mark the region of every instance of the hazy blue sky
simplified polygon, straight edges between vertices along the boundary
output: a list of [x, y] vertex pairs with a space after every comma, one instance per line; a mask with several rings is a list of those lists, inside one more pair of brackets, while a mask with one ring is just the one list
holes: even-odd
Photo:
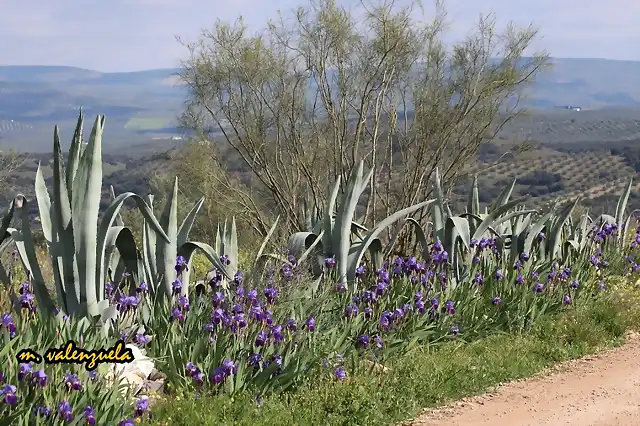
[[[141, 0], [34, 0], [28, 1], [4, 0], [0, 17], [0, 65], [13, 64], [69, 65], [106, 71], [127, 71], [151, 68], [177, 66], [184, 53], [183, 48], [175, 42], [174, 36], [179, 35], [188, 40], [194, 40], [202, 28], [212, 27], [216, 19], [232, 20], [241, 14], [253, 28], [258, 28], [279, 9], [287, 11], [301, 3], [296, 0]], [[640, 2], [636, 0], [450, 0], [446, 2], [453, 38], [463, 36], [475, 23], [480, 13], [496, 12], [499, 22], [513, 21], [520, 24], [534, 23], [540, 27], [542, 37], [537, 46], [547, 49], [555, 57], [592, 57], [640, 60]], [[425, 7], [427, 16], [433, 7]], [[355, 4], [355, 0], [343, 0]], [[433, 4], [426, 0], [425, 6]]]

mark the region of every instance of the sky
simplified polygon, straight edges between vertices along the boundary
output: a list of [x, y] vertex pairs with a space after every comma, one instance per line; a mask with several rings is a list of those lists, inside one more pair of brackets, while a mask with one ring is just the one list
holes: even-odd
[[[242, 15], [251, 29], [260, 29], [278, 10], [289, 11], [302, 4], [300, 0], [161, 0], [33, 0], [29, 1], [3, 0], [0, 17], [0, 65], [59, 65], [74, 66], [106, 72], [138, 70], [179, 66], [180, 60], [186, 58], [187, 50], [174, 40], [176, 35], [187, 41], [196, 41], [202, 29], [212, 28], [217, 19], [230, 22]], [[480, 14], [495, 13], [499, 27], [509, 21], [521, 25], [533, 24], [540, 29], [540, 37], [533, 47], [545, 49], [554, 57], [591, 57], [628, 60], [640, 60], [640, 0], [450, 0], [445, 2], [450, 31], [448, 37], [452, 40], [463, 38], [476, 23]], [[429, 0], [423, 0], [425, 4], [423, 19], [427, 19], [434, 10]], [[357, 5], [357, 0], [339, 0], [346, 5]], [[395, 0], [401, 4], [406, 0]]]

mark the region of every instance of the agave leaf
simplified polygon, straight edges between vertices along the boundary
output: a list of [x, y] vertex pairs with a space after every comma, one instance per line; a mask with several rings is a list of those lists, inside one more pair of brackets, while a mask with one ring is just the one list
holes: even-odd
[[31, 276], [34, 291], [39, 307], [48, 315], [55, 316], [55, 305], [48, 292], [36, 255], [35, 246], [33, 242], [30, 224], [28, 201], [24, 196], [18, 195], [15, 199], [20, 199], [22, 207], [21, 212], [22, 232], [10, 227], [7, 231], [15, 241], [19, 254], [23, 264]]
[[428, 244], [427, 234], [420, 224], [413, 218], [407, 218], [406, 221], [411, 224], [412, 224], [414, 229], [415, 235], [418, 241], [421, 245], [422, 250], [423, 260], [428, 261], [430, 260], [429, 243]]
[[631, 178], [625, 190], [621, 195], [618, 201], [616, 209], [616, 213], [615, 217], [616, 219], [616, 223], [620, 228], [624, 220], [624, 215], [627, 205], [632, 187], [633, 179]]
[[[220, 270], [225, 276], [226, 274], [225, 269], [220, 260], [220, 255], [209, 245], [205, 243], [188, 241], [179, 248], [178, 255], [183, 256], [188, 263], [190, 261], [195, 250], [200, 250], [216, 268]], [[183, 280], [183, 293], [186, 286], [187, 288], [189, 284], [188, 280]], [[227, 282], [223, 282], [223, 288], [227, 286]], [[232, 277], [226, 276], [228, 280]]]
[[492, 211], [506, 204], [510, 198], [516, 183], [516, 179], [514, 178], [511, 183], [503, 189], [503, 190], [492, 204], [488, 210], [488, 211]]
[[[84, 115], [81, 108], [80, 109], [76, 126], [69, 150], [69, 163], [65, 173], [59, 179], [66, 178], [65, 190], [67, 190], [67, 199], [71, 200], [72, 196], [71, 191], [79, 166], [82, 150], [82, 141], [83, 131]], [[59, 147], [59, 130], [56, 125], [54, 139], [58, 139], [58, 149]], [[54, 162], [56, 157], [55, 152], [54, 153]], [[62, 159], [60, 151], [60, 157]]]
[[445, 217], [453, 216], [453, 213], [452, 212], [449, 204], [446, 204], [447, 216]]
[[370, 243], [368, 248], [372, 263], [373, 269], [375, 271], [382, 267], [384, 262], [384, 257], [382, 241], [378, 238], [374, 238]]
[[334, 221], [337, 199], [341, 182], [341, 177], [338, 176], [330, 196], [327, 208], [324, 214], [324, 219], [323, 232], [324, 230], [322, 245], [325, 255], [329, 255], [333, 253], [332, 240]]
[[[510, 221], [511, 219], [527, 215], [535, 212], [535, 210], [520, 210], [522, 211], [517, 211], [509, 213], [503, 216], [496, 219], [490, 226], [495, 229], [500, 225], [504, 224], [506, 222]], [[496, 230], [492, 231], [502, 236], [503, 233]]]
[[220, 228], [220, 224], [217, 225], [216, 236], [214, 246], [216, 253], [223, 253], [224, 248], [223, 247], [223, 243], [222, 236]]
[[[114, 250], [117, 250], [119, 257], [122, 261], [127, 272], [139, 276], [137, 249], [134, 237], [129, 228], [118, 226], [111, 226], [106, 235], [105, 242], [106, 250], [104, 256], [104, 263], [103, 270], [106, 270], [110, 262]], [[103, 293], [98, 295], [101, 301], [104, 296]], [[103, 277], [100, 281], [105, 281]]]
[[[60, 295], [64, 294], [65, 283], [79, 282], [80, 276], [75, 258], [71, 206], [71, 184], [76, 175], [79, 159], [79, 149], [77, 152], [78, 158], [74, 160], [76, 153], [73, 152], [75, 140], [81, 141], [82, 115], [80, 113], [79, 122], [76, 128], [76, 133], [80, 132], [80, 136], [74, 136], [70, 153], [71, 163], [66, 173], [64, 169], [64, 161], [60, 141], [59, 130], [57, 125], [54, 130], [53, 165], [53, 209], [51, 213], [52, 230], [50, 251], [56, 284], [56, 288]], [[73, 295], [73, 300], [79, 300], [77, 293]], [[73, 171], [72, 176], [68, 174], [71, 169]], [[66, 306], [65, 309], [73, 308], [73, 306]]]
[[371, 257], [372, 264], [372, 268], [374, 271], [381, 267], [384, 262], [384, 258], [382, 241], [378, 238], [374, 238], [365, 248], [365, 241], [360, 242], [351, 246], [349, 252], [348, 261], [349, 265], [356, 265], [354, 269], [361, 265], [359, 260], [358, 262], [358, 257], [361, 251], [368, 250]]
[[471, 239], [470, 234], [469, 222], [461, 217], [452, 216], [447, 218], [444, 235], [444, 243], [447, 250], [452, 259], [456, 257], [457, 255], [455, 248], [456, 242], [459, 237], [468, 252], [470, 249], [470, 243]]
[[146, 226], [143, 226], [142, 231], [142, 247], [141, 262], [143, 266], [142, 270], [144, 271], [145, 275], [145, 282], [155, 288], [156, 283], [158, 282], [158, 278], [155, 271], [155, 264], [151, 264], [151, 259], [149, 255], [150, 251], [148, 248], [148, 238], [147, 234], [148, 232]]
[[147, 279], [154, 283], [156, 283], [159, 279], [159, 272], [157, 268], [157, 254], [158, 250], [155, 232], [151, 231], [150, 226], [145, 222], [142, 229], [143, 255], [143, 259], [147, 273]]
[[11, 236], [8, 231], [9, 227], [7, 227], [5, 232], [5, 236], [4, 240], [0, 244], [0, 252], [6, 251], [9, 247], [10, 246], [14, 245], [15, 242]]
[[[169, 242], [169, 238], [154, 215], [151, 207], [145, 202], [143, 198], [136, 194], [131, 192], [126, 192], [117, 196], [113, 202], [108, 206], [101, 221], [97, 234], [97, 241], [96, 245], [99, 262], [99, 266], [95, 271], [97, 284], [96, 291], [98, 295], [104, 294], [104, 276], [110, 262], [105, 257], [105, 251], [109, 243], [107, 241], [109, 232], [117, 218], [122, 207], [128, 198], [134, 200], [144, 219], [145, 229], [144, 236], [147, 237], [150, 230], [160, 235], [165, 242]], [[143, 242], [147, 239], [143, 237]], [[115, 243], [115, 240], [110, 243]]]
[[[357, 193], [362, 194], [365, 190], [371, 181], [371, 178], [373, 174], [374, 170], [372, 167], [368, 172], [366, 176], [366, 177], [360, 179], [360, 185], [358, 188]], [[364, 215], [357, 220], [360, 222], [364, 222], [363, 217], [364, 219]], [[362, 162], [364, 166], [364, 161], [362, 161]]]
[[50, 198], [42, 172], [40, 162], [37, 168], [35, 180], [35, 192], [42, 230], [45, 238], [48, 242], [52, 242], [52, 226], [50, 214], [51, 206]]
[[[118, 226], [125, 226], [124, 222], [120, 214], [117, 214], [115, 220], [115, 224]], [[111, 202], [113, 202], [116, 200], [116, 196], [115, 191], [113, 185], [110, 185], [109, 190], [110, 192]]]
[[311, 254], [317, 249], [317, 260], [311, 265], [312, 267], [314, 277], [318, 277], [322, 275], [323, 269], [322, 248], [323, 240], [323, 230], [321, 233], [317, 235], [310, 232], [301, 232], [295, 233], [289, 237], [288, 245], [287, 245], [299, 264], [303, 263], [307, 258]]
[[575, 240], [568, 240], [564, 242], [564, 243], [566, 247], [570, 247], [574, 249], [577, 253], [580, 253], [581, 249], [581, 247], [579, 243]]
[[[175, 265], [178, 249], [176, 242], [178, 230], [177, 214], [178, 180], [176, 176], [173, 187], [160, 219], [160, 225], [165, 230], [168, 240], [156, 244], [156, 256], [163, 268], [158, 272], [162, 274], [162, 284], [160, 292], [163, 296], [168, 298], [172, 292], [172, 283], [176, 280], [177, 276]], [[188, 295], [188, 290], [187, 286], [183, 284], [182, 289], [182, 295]]]
[[516, 236], [520, 235], [523, 232], [530, 227], [533, 216], [532, 214], [528, 214], [523, 217], [519, 217], [515, 225], [512, 229], [512, 234]]
[[91, 134], [89, 142], [80, 159], [76, 176], [73, 180], [72, 187], [72, 217], [75, 252], [80, 279], [74, 283], [76, 293], [80, 293], [80, 302], [81, 306], [86, 304], [87, 314], [91, 316], [99, 315], [96, 296], [96, 278], [97, 260], [96, 256], [97, 238], [97, 230], [102, 184], [102, 158], [101, 150], [102, 134], [104, 126], [104, 116], [97, 116]]
[[474, 174], [474, 180], [473, 178], [472, 187], [469, 196], [467, 207], [467, 212], [476, 215], [480, 214], [479, 192], [478, 191], [478, 176]]
[[607, 224], [612, 224], [610, 225], [616, 224], [616, 219], [615, 217], [608, 214], [601, 214], [598, 219], [602, 222], [602, 225]]
[[185, 243], [188, 239], [189, 234], [192, 228], [195, 221], [197, 215], [201, 209], [205, 200], [202, 196], [195, 204], [191, 209], [183, 221], [179, 228], [177, 239], [178, 247]]
[[319, 246], [318, 255], [319, 260], [316, 265], [318, 266], [314, 265], [314, 269], [317, 274], [321, 274], [323, 262], [322, 255], [323, 248], [322, 247], [324, 230], [321, 230], [316, 239], [307, 248], [302, 254], [298, 260], [299, 263], [304, 262], [308, 256], [312, 253], [317, 246]]
[[365, 181], [363, 181], [364, 165], [364, 161], [360, 161], [358, 167], [353, 169], [350, 177], [348, 181], [344, 196], [338, 208], [336, 219], [336, 227], [333, 232], [332, 239], [333, 248], [335, 253], [338, 269], [339, 278], [341, 282], [346, 282], [347, 278], [348, 264], [348, 254], [351, 246], [350, 235], [351, 225]]
[[[72, 285], [66, 285], [66, 283], [73, 284], [74, 281], [70, 280], [66, 281], [62, 272], [65, 266], [63, 259], [65, 258], [64, 252], [68, 251], [70, 259], [68, 263], [73, 262], [73, 247], [61, 245], [58, 240], [58, 234], [57, 229], [54, 230], [51, 218], [52, 213], [55, 216], [49, 195], [40, 165], [38, 165], [35, 181], [35, 192], [43, 234], [48, 244], [52, 262], [53, 273], [57, 292], [59, 296], [65, 300], [63, 305], [66, 312], [73, 311], [78, 307], [79, 299], [79, 295], [76, 290]], [[72, 265], [69, 270], [71, 275], [73, 272]]]
[[257, 263], [266, 248], [267, 245], [269, 241], [276, 229], [280, 218], [280, 216], [277, 216], [273, 224], [269, 230], [262, 243], [258, 251], [255, 259], [255, 263]]
[[110, 330], [112, 326], [119, 317], [117, 307], [114, 305], [109, 305], [107, 300], [103, 300], [98, 303], [98, 310], [100, 313], [100, 320], [103, 325], [101, 329], [104, 337], [107, 338], [109, 335]]
[[[109, 281], [122, 289], [122, 285], [125, 281], [125, 275], [124, 275], [127, 271], [124, 262], [119, 253], [118, 250], [113, 250], [111, 253], [111, 260], [109, 263], [109, 269], [107, 272], [107, 277]], [[135, 295], [135, 288], [133, 289], [129, 285], [128, 295]], [[153, 294], [153, 290], [151, 290], [151, 294]]]
[[[526, 233], [528, 229], [532, 226], [531, 223], [533, 219], [533, 214], [530, 214], [523, 217], [519, 217], [516, 221], [516, 225], [512, 227], [511, 234], [510, 250], [512, 259], [517, 259], [519, 254], [519, 250], [523, 250], [524, 244], [524, 238]], [[521, 242], [521, 235], [522, 237], [522, 245]]]
[[444, 193], [442, 188], [440, 176], [438, 167], [436, 167], [434, 173], [434, 183], [433, 188], [436, 194], [435, 201], [432, 205], [432, 211], [434, 227], [434, 235], [436, 239], [441, 240], [443, 239], [443, 234], [445, 225], [444, 218], [443, 206], [444, 200]]
[[588, 232], [588, 226], [590, 222], [591, 219], [588, 214], [588, 211], [586, 212], [582, 218], [580, 226], [580, 233], [581, 231], [582, 235], [586, 235]]
[[522, 202], [525, 198], [524, 197], [508, 202], [498, 207], [489, 213], [480, 224], [477, 228], [472, 238], [477, 240], [481, 238], [483, 234], [487, 231], [490, 226], [495, 226], [496, 221], [499, 217], [518, 204]]
[[0, 251], [6, 249], [12, 240], [9, 233], [7, 232], [14, 216], [15, 210], [15, 197], [10, 203], [7, 211], [0, 222]]
[[551, 234], [549, 238], [550, 258], [555, 260], [560, 253], [562, 246], [562, 239], [561, 237], [563, 226], [568, 217], [571, 215], [576, 206], [579, 201], [579, 197], [572, 203], [568, 203], [563, 209], [557, 217], [557, 219], [553, 227], [552, 226]]
[[386, 257], [390, 256], [397, 243], [400, 234], [402, 230], [406, 228], [408, 224], [408, 220], [405, 220], [400, 226], [396, 226], [392, 234], [389, 242], [384, 249], [383, 256]]
[[[193, 259], [194, 258], [190, 257], [185, 259], [186, 263], [186, 267], [185, 270], [183, 270], [180, 278], [183, 286], [183, 290], [186, 286], [186, 291], [183, 291], [183, 294], [188, 294], [189, 290], [190, 282], [190, 277], [192, 269], [192, 263]], [[177, 252], [180, 253], [180, 247]]]
[[482, 223], [483, 219], [482, 216], [486, 217], [487, 215], [485, 214], [481, 215], [477, 215], [469, 213], [463, 213], [458, 216], [468, 220], [470, 223], [469, 225], [470, 229], [476, 229], [478, 225]]
[[518, 240], [518, 251], [521, 252], [531, 253], [532, 248], [534, 239], [539, 235], [552, 217], [553, 215], [553, 211], [550, 211], [541, 218], [531, 227], [527, 233], [524, 232], [519, 235]]
[[230, 277], [234, 276], [238, 269], [238, 256], [237, 229], [235, 219], [233, 217], [230, 225], [227, 219], [225, 219], [222, 231], [218, 223], [218, 225], [215, 246], [216, 253], [227, 256], [228, 264], [224, 265], [225, 269], [225, 275]]
[[225, 245], [225, 249], [226, 253], [229, 258], [230, 264], [226, 265], [228, 270], [228, 275], [232, 277], [234, 276], [238, 269], [239, 253], [238, 243], [237, 238], [237, 229], [235, 217], [232, 217], [231, 226], [228, 233], [226, 237]]
[[292, 254], [299, 262], [299, 258], [302, 254], [306, 250], [318, 239], [318, 235], [311, 232], [299, 232], [292, 234], [289, 238], [287, 246], [291, 255]]
[[113, 245], [110, 245], [105, 252], [105, 263], [108, 263], [107, 273], [107, 277], [110, 283], [119, 283], [122, 277], [118, 275], [120, 267], [122, 263], [118, 251], [114, 249]]
[[377, 236], [393, 223], [414, 212], [420, 209], [428, 206], [435, 202], [435, 200], [428, 200], [406, 208], [396, 212], [379, 222], [367, 235], [359, 247], [357, 256], [353, 256], [353, 261], [348, 266], [347, 271], [348, 275], [344, 277], [341, 276], [341, 282], [345, 282], [349, 279], [352, 279], [356, 269], [361, 262], [365, 252]]
[[351, 226], [351, 232], [355, 234], [357, 231], [361, 231], [368, 232], [368, 228], [355, 221], [352, 221]]

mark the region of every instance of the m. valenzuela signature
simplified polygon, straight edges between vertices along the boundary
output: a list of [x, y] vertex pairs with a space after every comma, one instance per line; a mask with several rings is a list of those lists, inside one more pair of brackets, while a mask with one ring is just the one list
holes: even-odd
[[69, 341], [63, 346], [59, 348], [50, 348], [45, 352], [44, 357], [30, 349], [22, 349], [16, 356], [17, 360], [22, 363], [29, 362], [41, 363], [44, 359], [45, 364], [57, 364], [62, 363], [85, 364], [86, 371], [93, 371], [100, 363], [110, 363], [123, 364], [132, 362], [134, 358], [133, 354], [130, 348], [125, 348], [125, 341], [119, 340], [115, 345], [109, 348], [101, 348], [90, 350], [78, 347], [74, 341]]

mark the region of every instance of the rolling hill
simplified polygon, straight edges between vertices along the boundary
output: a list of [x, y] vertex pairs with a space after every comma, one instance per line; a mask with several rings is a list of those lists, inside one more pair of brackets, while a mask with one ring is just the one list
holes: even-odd
[[[19, 123], [13, 126], [3, 125], [0, 129], [0, 149], [15, 148], [24, 151], [44, 152], [50, 149], [51, 128], [56, 124], [60, 125], [64, 136], [71, 132], [78, 107], [83, 106], [88, 115], [105, 114], [109, 122], [110, 133], [106, 148], [111, 149], [138, 143], [148, 143], [159, 138], [169, 138], [176, 134], [175, 126], [187, 94], [186, 90], [177, 84], [176, 69], [157, 69], [134, 72], [105, 73], [73, 67], [55, 66], [0, 66], [0, 123]], [[580, 106], [583, 110], [608, 108], [640, 108], [640, 62], [593, 59], [577, 59], [555, 58], [551, 69], [539, 76], [538, 81], [530, 90], [528, 106], [555, 114], [554, 108], [561, 106]], [[535, 125], [519, 125], [527, 128], [536, 127], [536, 133], [562, 137], [555, 128], [545, 128], [547, 122], [538, 120]], [[622, 129], [626, 137], [633, 138], [637, 131]], [[603, 124], [597, 126], [614, 131], [617, 124]], [[618, 120], [619, 113], [614, 111], [612, 121]], [[552, 126], [559, 126], [557, 117], [554, 117]]]

